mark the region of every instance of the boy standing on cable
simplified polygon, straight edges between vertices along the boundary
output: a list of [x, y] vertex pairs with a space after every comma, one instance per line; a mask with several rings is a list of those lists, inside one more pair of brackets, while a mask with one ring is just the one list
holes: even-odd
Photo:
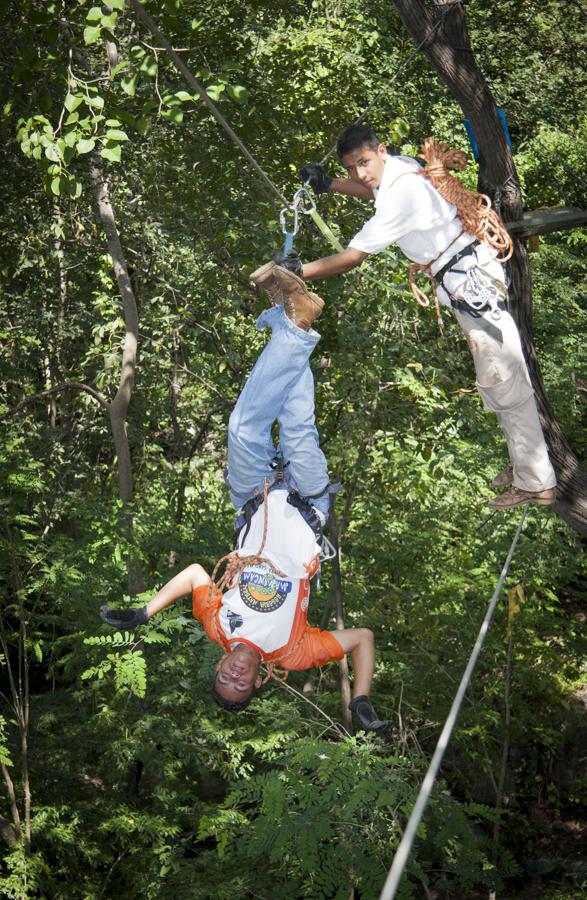
[[[237, 521], [237, 549], [218, 563], [211, 579], [199, 563], [191, 565], [170, 581], [141, 609], [100, 609], [103, 620], [114, 627], [131, 628], [146, 623], [151, 617], [186, 594], [192, 595], [193, 615], [200, 620], [208, 637], [225, 649], [213, 686], [214, 699], [227, 710], [239, 710], [246, 707], [263, 682], [259, 673], [261, 662], [270, 670], [305, 670], [351, 654], [354, 672], [353, 699], [350, 706], [361, 728], [378, 732], [387, 731], [391, 723], [378, 719], [368, 698], [374, 666], [373, 632], [363, 627], [327, 632], [307, 625], [311, 577], [317, 572], [321, 548], [318, 541], [329, 512], [329, 494], [334, 490], [329, 482], [326, 459], [319, 446], [314, 410], [314, 385], [309, 359], [321, 336], [311, 326], [323, 308], [323, 301], [284, 269], [273, 275], [284, 304], [265, 311], [256, 322], [259, 329], [272, 328], [272, 336], [255, 365], [231, 415], [229, 424], [227, 481], [234, 507], [242, 511]], [[283, 464], [277, 465], [271, 431], [276, 419], [279, 425], [279, 447]], [[215, 576], [221, 562], [227, 562], [225, 575], [216, 583]]]
[[[348, 173], [349, 179], [331, 178], [318, 163], [306, 164], [299, 174], [318, 194], [333, 192], [374, 201], [375, 212], [344, 251], [304, 264], [294, 255], [278, 258], [278, 262], [301, 278], [310, 280], [324, 278], [348, 271], [360, 265], [366, 257], [396, 243], [413, 264], [410, 268], [423, 270], [433, 278], [435, 299], [452, 307], [472, 351], [476, 372], [476, 386], [486, 409], [495, 413], [506, 438], [510, 463], [492, 482], [493, 489], [510, 488], [487, 502], [494, 509], [508, 509], [529, 502], [544, 506], [554, 503], [556, 479], [539, 421], [537, 408], [516, 325], [507, 308], [507, 292], [502, 266], [496, 258], [495, 232], [502, 238], [500, 250], [510, 242], [504, 227], [492, 211], [479, 207], [480, 196], [466, 190], [449, 174], [433, 151], [442, 150], [453, 168], [463, 168], [453, 162], [461, 153], [427, 141], [424, 151], [429, 164], [425, 169], [413, 158], [390, 155], [371, 128], [365, 125], [350, 125], [340, 134], [337, 144], [338, 157]], [[272, 289], [272, 264], [267, 264], [250, 277], [259, 286]], [[450, 203], [439, 190], [449, 179], [462, 198]], [[478, 199], [472, 215], [463, 199], [465, 195]], [[487, 230], [488, 219], [493, 229]]]

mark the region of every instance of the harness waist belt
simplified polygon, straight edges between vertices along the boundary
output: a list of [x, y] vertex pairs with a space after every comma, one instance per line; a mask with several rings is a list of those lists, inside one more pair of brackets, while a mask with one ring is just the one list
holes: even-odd
[[434, 277], [437, 283], [442, 285], [442, 281], [445, 274], [461, 259], [471, 253], [480, 244], [479, 240], [475, 240], [461, 249], [453, 256], [449, 260], [445, 265], [434, 274]]
[[[464, 301], [458, 300], [449, 295], [450, 296], [451, 306], [454, 309], [467, 314], [473, 318], [477, 318], [481, 317], [482, 313], [491, 308], [489, 303], [477, 310], [475, 310]], [[495, 304], [497, 308], [503, 311], [509, 311], [507, 302], [503, 301], [499, 301]]]

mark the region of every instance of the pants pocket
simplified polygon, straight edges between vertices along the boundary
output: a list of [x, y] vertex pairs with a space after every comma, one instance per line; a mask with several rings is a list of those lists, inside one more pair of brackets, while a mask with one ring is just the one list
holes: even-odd
[[485, 386], [476, 381], [477, 389], [486, 410], [497, 413], [506, 412], [524, 404], [534, 394], [526, 372], [525, 366], [519, 366], [510, 378], [492, 385]]

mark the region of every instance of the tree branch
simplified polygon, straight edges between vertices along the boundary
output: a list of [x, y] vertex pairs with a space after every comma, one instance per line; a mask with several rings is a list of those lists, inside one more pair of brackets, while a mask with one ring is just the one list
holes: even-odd
[[107, 412], [111, 406], [102, 394], [89, 385], [79, 382], [65, 382], [61, 384], [29, 396], [25, 398], [12, 408], [0, 415], [0, 421], [14, 414], [23, 408], [36, 401], [58, 393], [62, 393], [71, 390], [76, 390], [84, 392], [93, 397]]
[[10, 847], [15, 846], [18, 842], [18, 837], [15, 830], [6, 818], [0, 815], [0, 838]]
[[14, 786], [12, 779], [5, 764], [1, 763], [1, 768], [2, 774], [6, 784], [14, 826], [10, 826], [8, 822], [1, 816], [0, 820], [7, 825], [2, 827], [2, 836], [6, 841], [6, 836], [4, 832], [5, 827], [11, 829], [17, 841], [20, 837], [20, 819]]

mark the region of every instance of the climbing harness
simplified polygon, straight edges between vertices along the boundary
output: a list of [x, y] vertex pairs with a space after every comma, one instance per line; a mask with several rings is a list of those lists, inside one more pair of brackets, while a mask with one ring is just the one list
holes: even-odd
[[319, 542], [322, 536], [322, 522], [315, 509], [308, 500], [312, 498], [303, 498], [297, 491], [289, 491], [287, 499], [287, 503], [297, 509], [303, 519], [313, 532], [317, 542]]
[[477, 239], [454, 256], [434, 275], [430, 266], [446, 252], [447, 248], [428, 264], [412, 263], [408, 268], [408, 279], [414, 297], [421, 307], [429, 307], [429, 299], [415, 281], [416, 273], [423, 273], [431, 282], [438, 327], [443, 328], [437, 289], [439, 282], [444, 287], [442, 279], [448, 271], [455, 271], [466, 275], [464, 283], [454, 295], [447, 291], [454, 307], [478, 317], [489, 308], [493, 317], [498, 319], [505, 308], [506, 292], [502, 285], [478, 267], [466, 271], [452, 269], [458, 260], [471, 253], [478, 244], [483, 243], [497, 251], [496, 260], [503, 265], [510, 259], [513, 252], [513, 244], [504, 224], [492, 207], [490, 197], [468, 189], [448, 170], [463, 171], [467, 168], [466, 155], [462, 150], [451, 148], [446, 144], [427, 138], [421, 148], [419, 155], [427, 165], [417, 173], [426, 178], [448, 203], [455, 206], [464, 231]]
[[393, 862], [382, 890], [379, 900], [394, 900], [415, 836], [433, 787], [474, 669], [486, 636], [521, 533], [528, 510], [526, 503], [498, 581], [477, 638], [434, 752], [432, 759], [422, 784], [415, 804], [394, 857]]
[[[322, 522], [312, 502], [327, 493], [335, 493], [340, 490], [341, 484], [337, 482], [333, 483], [329, 481], [321, 491], [314, 495], [302, 496], [297, 489], [293, 480], [286, 472], [289, 463], [284, 461], [282, 453], [279, 449], [269, 466], [276, 471], [274, 475], [268, 477], [265, 481], [268, 493], [280, 487], [288, 490], [287, 503], [296, 508], [306, 523], [314, 533], [317, 543], [321, 542], [323, 538], [322, 529]], [[253, 517], [264, 501], [264, 491], [259, 491], [246, 501], [236, 519], [233, 537], [233, 542], [235, 549], [242, 547], [249, 532]]]
[[[480, 246], [478, 241], [474, 241], [463, 248], [457, 253], [439, 270], [433, 275], [436, 285], [441, 285], [450, 299], [452, 308], [465, 313], [475, 318], [479, 318], [484, 312], [489, 311], [493, 320], [500, 320], [502, 311], [507, 310], [507, 290], [504, 283], [495, 279], [481, 268], [474, 265], [467, 270], [454, 268], [461, 259], [476, 253], [476, 248]], [[444, 276], [449, 272], [465, 276], [463, 283], [451, 292], [444, 283]]]
[[449, 294], [453, 308], [466, 313], [475, 318], [481, 317], [488, 310], [492, 319], [497, 322], [501, 317], [503, 311], [507, 311], [507, 292], [504, 284], [491, 276], [480, 268], [473, 266], [470, 270], [464, 270], [452, 269], [452, 272], [465, 275], [466, 279], [461, 285]]

